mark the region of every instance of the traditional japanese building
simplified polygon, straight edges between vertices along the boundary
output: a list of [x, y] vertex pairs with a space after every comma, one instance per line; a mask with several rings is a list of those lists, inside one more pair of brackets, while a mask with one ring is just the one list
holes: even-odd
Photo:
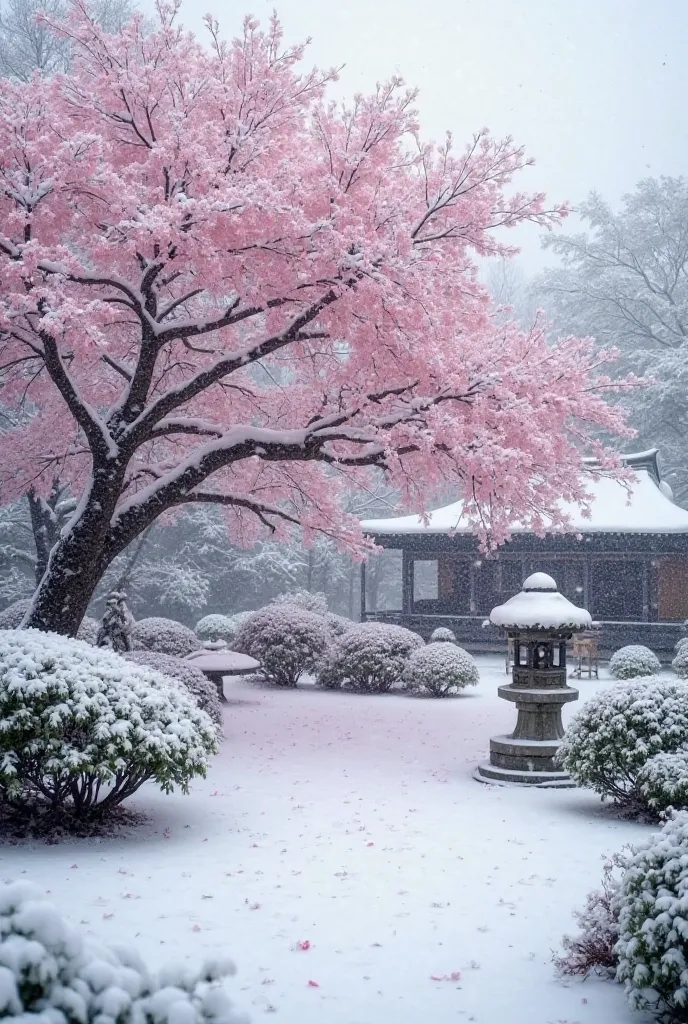
[[397, 552], [399, 584], [395, 598], [388, 597], [385, 605], [373, 600], [363, 567], [361, 618], [401, 623], [426, 637], [439, 625], [451, 627], [460, 643], [474, 650], [502, 649], [503, 642], [484, 622], [492, 608], [512, 596], [532, 572], [541, 571], [553, 576], [563, 594], [575, 604], [588, 609], [600, 627], [600, 645], [606, 652], [628, 643], [643, 643], [667, 660], [688, 618], [688, 511], [674, 503], [670, 487], [661, 478], [655, 449], [623, 458], [633, 473], [632, 481], [621, 481], [604, 475], [585, 483], [591, 498], [588, 517], [579, 505], [562, 506], [572, 524], [567, 532], [552, 532], [541, 538], [515, 525], [510, 540], [491, 556], [482, 555], [460, 500], [432, 512], [424, 524], [418, 515], [362, 521], [363, 531], [389, 552]]

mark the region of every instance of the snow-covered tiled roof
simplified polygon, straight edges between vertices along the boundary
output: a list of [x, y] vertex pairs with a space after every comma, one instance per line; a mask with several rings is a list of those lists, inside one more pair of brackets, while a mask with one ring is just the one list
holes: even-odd
[[[688, 511], [675, 504], [668, 495], [669, 489], [663, 484], [658, 485], [652, 474], [645, 468], [633, 469], [633, 480], [624, 482], [604, 476], [584, 482], [586, 489], [592, 496], [589, 506], [589, 517], [584, 516], [584, 507], [562, 501], [559, 506], [567, 516], [572, 530], [579, 533], [688, 534]], [[465, 519], [463, 501], [460, 500], [429, 513], [429, 522], [425, 526], [417, 514], [395, 518], [364, 520], [361, 525], [365, 533], [382, 535], [470, 533], [473, 526]], [[527, 532], [518, 524], [513, 524], [512, 533]]]

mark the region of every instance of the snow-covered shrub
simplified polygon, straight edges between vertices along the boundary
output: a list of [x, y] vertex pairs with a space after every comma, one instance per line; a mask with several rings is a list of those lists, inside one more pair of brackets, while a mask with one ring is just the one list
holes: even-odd
[[234, 613], [229, 617], [234, 625], [237, 634], [239, 630], [255, 613], [255, 610], [246, 610], [240, 612]]
[[654, 811], [663, 812], [670, 808], [677, 809], [688, 807], [688, 748], [682, 748], [670, 753], [659, 753], [650, 758], [638, 772], [637, 785], [644, 800]]
[[84, 616], [77, 632], [77, 639], [81, 640], [93, 646], [97, 646], [97, 641], [100, 625], [96, 619], [90, 616]]
[[627, 806], [636, 807], [648, 806], [639, 788], [638, 773], [655, 754], [676, 752], [688, 743], [688, 684], [654, 677], [639, 680], [615, 685], [594, 695], [571, 720], [557, 755], [560, 765], [570, 773], [575, 782]]
[[[32, 597], [16, 601], [0, 612], [0, 629], [15, 629], [19, 628], [32, 603]], [[99, 627], [98, 621], [87, 614], [83, 619], [77, 633], [77, 639], [96, 646]]]
[[201, 643], [192, 630], [177, 621], [161, 617], [148, 617], [135, 622], [131, 631], [131, 649], [156, 651], [178, 657], [185, 657], [193, 652], [201, 649]]
[[134, 620], [126, 601], [126, 596], [123, 592], [113, 591], [107, 599], [103, 618], [98, 632], [97, 646], [107, 648], [119, 653], [123, 653], [131, 650], [131, 633]]
[[125, 655], [127, 661], [153, 669], [172, 681], [174, 685], [180, 684], [195, 700], [199, 708], [208, 714], [217, 726], [222, 726], [222, 708], [216, 686], [190, 661], [153, 651], [132, 651]]
[[672, 666], [677, 675], [680, 679], [684, 679], [688, 678], [688, 643], [678, 647], [676, 655], [672, 662]]
[[616, 948], [619, 961], [617, 979], [624, 984], [630, 1004], [634, 1009], [651, 1011], [655, 1016], [674, 1021], [688, 1021], [688, 926], [686, 922], [686, 904], [688, 893], [688, 815], [683, 811], [635, 850], [619, 886], [619, 940]]
[[653, 676], [661, 670], [661, 663], [655, 654], [648, 647], [633, 644], [621, 648], [614, 653], [610, 659], [609, 666], [609, 671], [614, 678], [621, 680], [639, 677]]
[[413, 651], [404, 670], [403, 681], [410, 692], [437, 697], [447, 696], [471, 685], [476, 685], [479, 681], [479, 672], [474, 658], [466, 651], [454, 644], [441, 641], [430, 643]]
[[354, 621], [346, 617], [328, 611], [324, 617], [333, 637], [341, 636], [356, 625]]
[[220, 614], [209, 614], [200, 619], [196, 625], [195, 630], [196, 635], [201, 642], [225, 641], [228, 645], [232, 645], [238, 631], [238, 624], [230, 617]]
[[376, 622], [368, 622], [355, 625], [333, 643], [319, 671], [318, 684], [329, 689], [344, 687], [358, 692], [377, 693], [386, 692], [397, 682], [401, 681], [407, 662], [414, 651], [424, 646], [422, 638], [408, 629], [395, 625]]
[[618, 961], [618, 956], [615, 947], [619, 937], [619, 907], [618, 896], [620, 881], [618, 870], [626, 868], [627, 858], [620, 854], [606, 861], [604, 865], [602, 888], [588, 894], [584, 909], [574, 912], [574, 918], [580, 929], [577, 935], [565, 935], [563, 939], [563, 954], [553, 959], [560, 974], [586, 976], [593, 974], [614, 979]]
[[0, 887], [0, 1018], [42, 1024], [140, 1024], [147, 1021], [161, 1024], [247, 1024], [247, 1018], [236, 1012], [224, 990], [223, 980], [236, 972], [232, 962], [222, 957], [207, 961], [199, 971], [180, 966], [165, 968], [158, 972], [149, 971], [135, 950], [129, 947], [100, 945], [89, 939], [85, 940], [76, 928], [66, 922], [54, 907], [45, 901], [41, 890], [28, 883], [20, 882]]
[[679, 639], [675, 645], [674, 649], [677, 654], [681, 649], [688, 648], [688, 637], [683, 636]]
[[247, 654], [260, 662], [263, 676], [278, 686], [295, 687], [301, 674], [314, 669], [324, 654], [331, 640], [331, 633], [324, 618], [288, 602], [272, 604], [251, 615], [241, 627], [234, 645], [236, 650]]
[[288, 604], [295, 605], [315, 614], [326, 616], [328, 609], [327, 598], [323, 592], [312, 592], [302, 589], [297, 590], [279, 595], [273, 600], [272, 604]]
[[143, 667], [135, 666], [107, 649], [92, 647], [80, 641], [40, 631], [19, 629], [0, 633], [0, 798], [15, 808], [48, 807], [55, 811], [67, 809], [76, 819], [104, 813], [128, 798], [146, 781], [155, 781], [165, 793], [178, 786], [185, 792], [192, 776], [205, 775], [209, 755], [217, 751], [216, 727], [190, 696], [171, 686], [165, 676]]
[[33, 598], [26, 598], [15, 601], [4, 609], [0, 614], [0, 629], [14, 629], [19, 628], [32, 603]]
[[429, 642], [434, 643], [440, 642], [451, 643], [456, 643], [456, 637], [453, 631], [446, 627], [437, 627], [431, 634]]

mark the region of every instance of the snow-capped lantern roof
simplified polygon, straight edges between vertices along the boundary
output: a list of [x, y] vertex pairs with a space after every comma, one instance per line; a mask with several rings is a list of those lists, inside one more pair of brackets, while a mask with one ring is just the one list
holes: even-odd
[[590, 612], [574, 605], [558, 591], [556, 581], [546, 573], [536, 572], [526, 579], [520, 592], [501, 605], [495, 607], [490, 614], [490, 623], [505, 629], [515, 631], [529, 631], [544, 630], [557, 632], [562, 631], [578, 632], [591, 627], [592, 621]]

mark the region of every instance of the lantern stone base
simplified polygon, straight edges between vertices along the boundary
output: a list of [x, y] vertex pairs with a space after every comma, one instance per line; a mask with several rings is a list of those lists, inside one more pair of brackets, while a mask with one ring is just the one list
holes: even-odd
[[574, 788], [575, 784], [567, 773], [558, 771], [523, 771], [500, 768], [490, 763], [485, 763], [478, 766], [474, 773], [474, 778], [480, 782], [494, 785], [529, 786], [535, 788]]

